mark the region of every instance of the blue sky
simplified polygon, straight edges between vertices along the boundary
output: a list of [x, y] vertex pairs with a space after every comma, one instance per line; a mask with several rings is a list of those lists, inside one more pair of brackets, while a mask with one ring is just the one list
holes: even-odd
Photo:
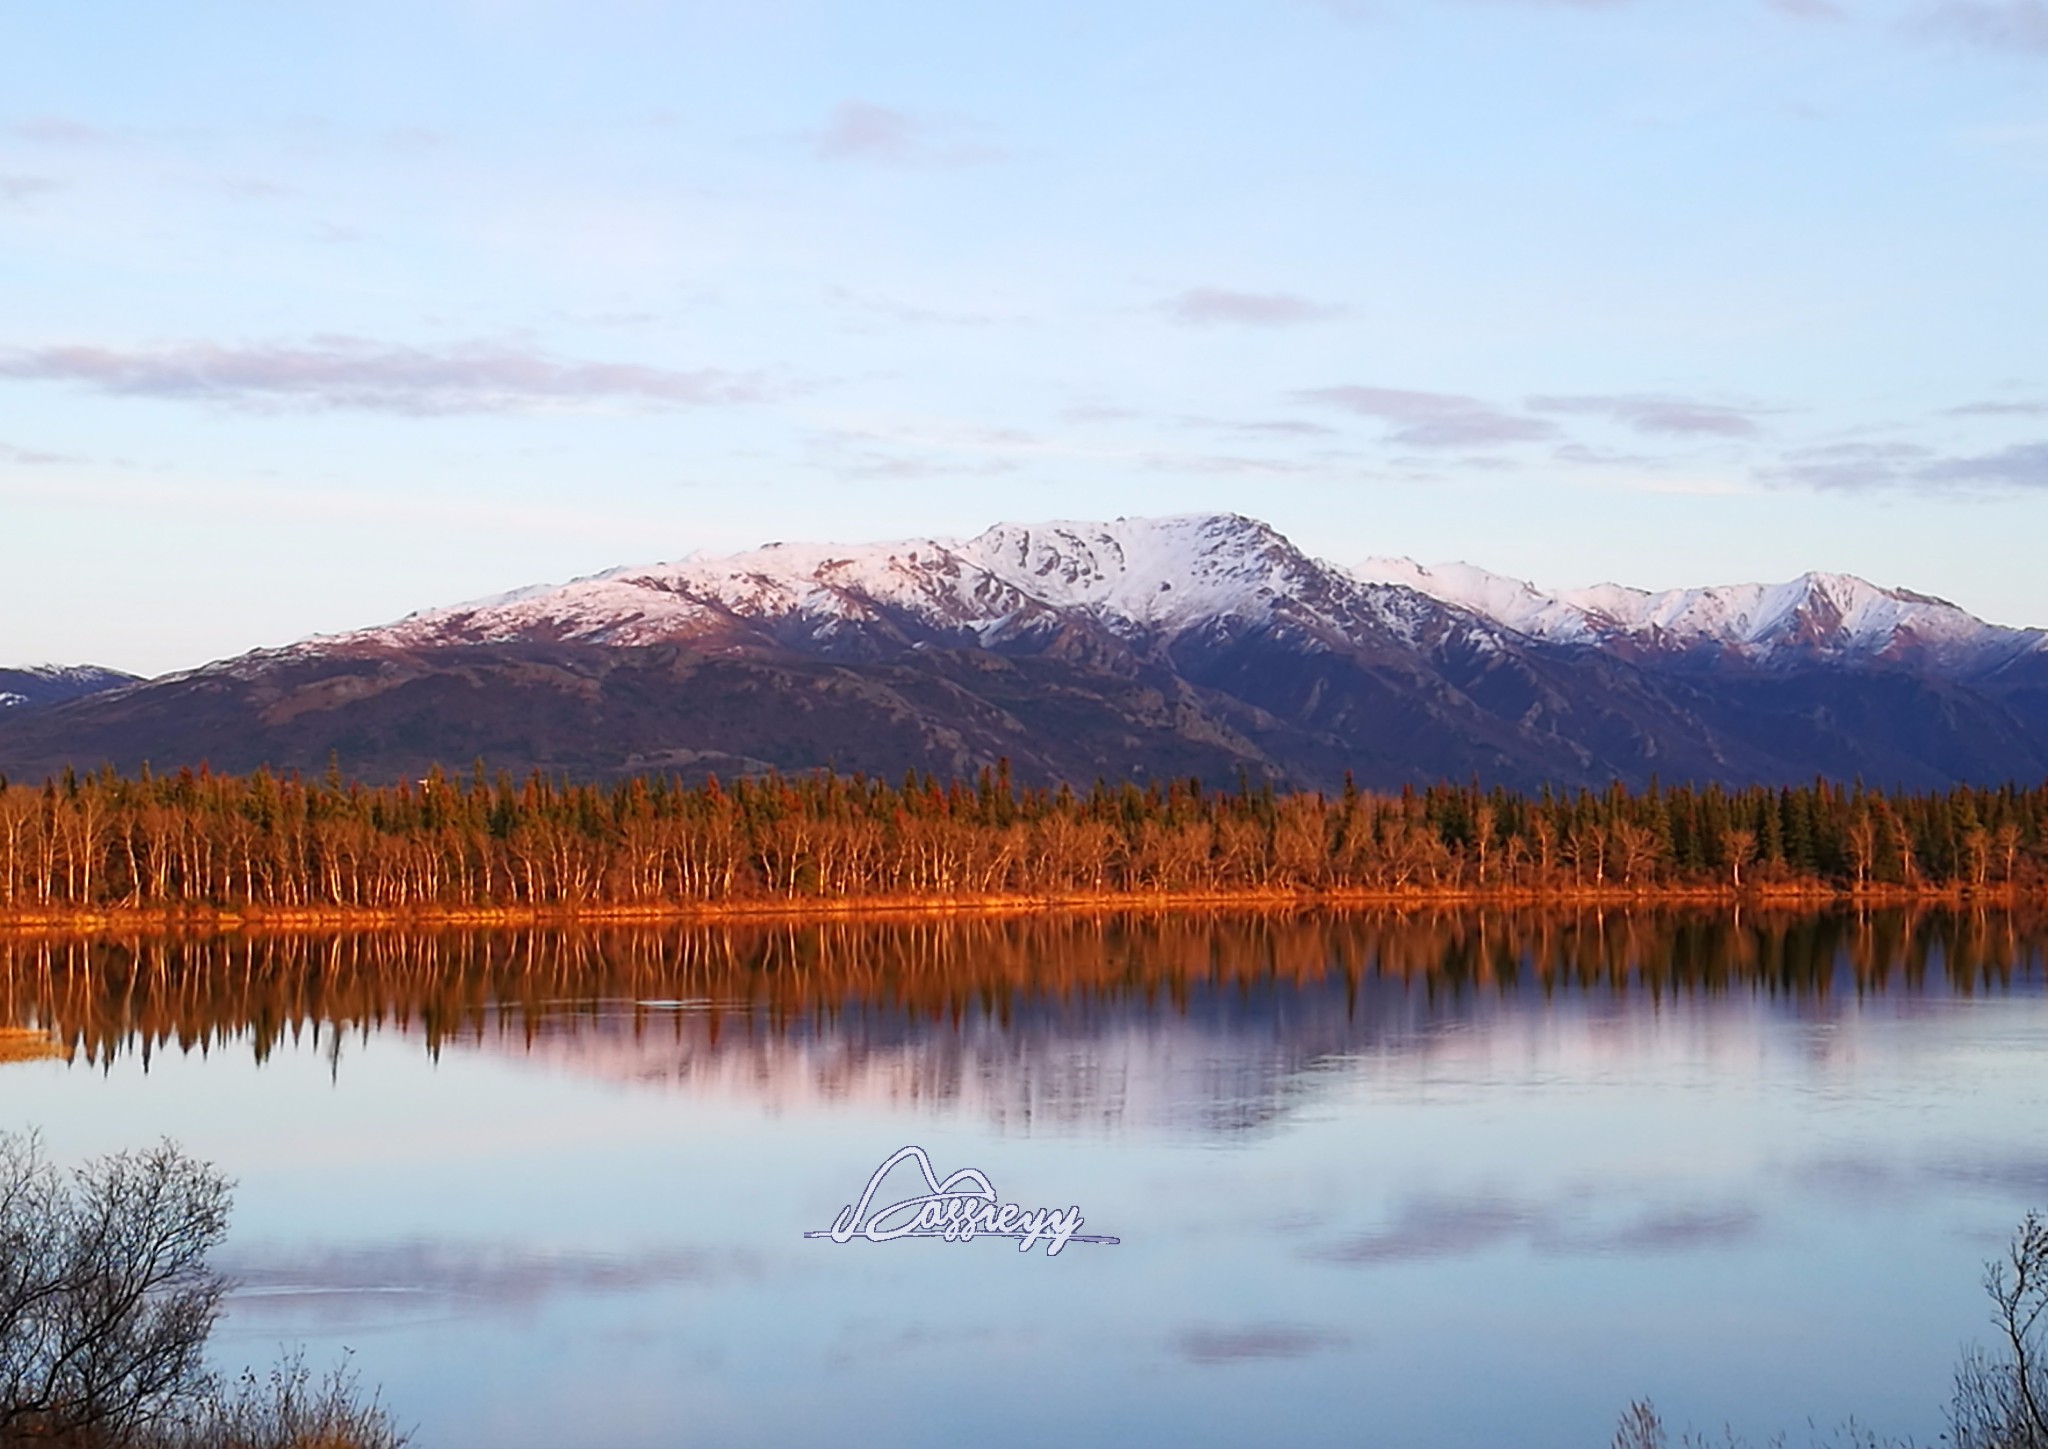
[[1942, 595], [2001, 623], [2048, 624], [2048, 285], [2048, 0], [1181, 0], [1123, 5], [485, 0], [0, 4], [0, 663], [88, 660], [151, 673], [542, 579], [775, 539], [970, 534], [995, 521], [1229, 509], [1264, 518], [1319, 556], [1462, 559], [1555, 586], [1610, 580], [1659, 587], [1841, 570]]

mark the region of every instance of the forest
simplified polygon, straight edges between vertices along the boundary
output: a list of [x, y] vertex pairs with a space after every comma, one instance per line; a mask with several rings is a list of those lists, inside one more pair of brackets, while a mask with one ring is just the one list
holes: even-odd
[[1053, 900], [1118, 896], [1598, 897], [1795, 895], [2031, 897], [2048, 889], [2048, 784], [1913, 794], [1819, 781], [1788, 788], [1659, 787], [1529, 795], [1452, 783], [1398, 793], [1284, 793], [1244, 783], [1220, 790], [1195, 781], [1018, 789], [1000, 768], [971, 781], [820, 775], [690, 783], [652, 776], [606, 786], [486, 775], [480, 768], [383, 785], [290, 775], [68, 773], [36, 787], [0, 781], [0, 917], [38, 918], [101, 912], [276, 914], [667, 911], [1000, 899]]

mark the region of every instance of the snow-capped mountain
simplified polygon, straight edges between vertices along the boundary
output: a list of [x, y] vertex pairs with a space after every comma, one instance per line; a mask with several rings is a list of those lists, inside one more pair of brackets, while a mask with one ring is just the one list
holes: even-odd
[[83, 697], [138, 682], [137, 676], [95, 666], [36, 665], [17, 668], [0, 668], [0, 710], [27, 709]]
[[1191, 628], [1290, 622], [1305, 626], [1391, 632], [1409, 640], [1443, 614], [1410, 591], [1357, 581], [1336, 566], [1312, 560], [1265, 524], [1236, 515], [1195, 515], [1098, 523], [1000, 524], [969, 540], [922, 539], [863, 545], [773, 543], [744, 553], [617, 568], [559, 586], [540, 586], [411, 616], [393, 625], [318, 641], [326, 645], [534, 641], [639, 645], [694, 640], [727, 633], [736, 621], [771, 630], [785, 644], [799, 637], [821, 647], [875, 630], [948, 636], [990, 647], [1041, 638], [1071, 615], [1086, 618], [1126, 639], [1167, 638]]
[[1545, 593], [1529, 583], [1461, 563], [1424, 567], [1407, 558], [1371, 559], [1353, 571], [1363, 579], [1402, 585], [1482, 615], [1508, 628], [1547, 643], [1596, 647], [1646, 662], [1667, 661], [1707, 666], [1735, 661], [1779, 669], [1822, 663], [1897, 666], [1953, 679], [1972, 678], [2044, 649], [2048, 636], [2040, 629], [2013, 629], [1983, 622], [1947, 601], [1903, 589], [1880, 587], [1850, 575], [1811, 572], [1781, 584], [1743, 584], [1652, 592], [1611, 584]]
[[1228, 514], [997, 526], [973, 537], [866, 544], [775, 544], [722, 558], [694, 555], [413, 614], [395, 623], [260, 652], [106, 694], [0, 716], [0, 770], [24, 778], [71, 762], [323, 769], [332, 755], [351, 771], [382, 777], [472, 761], [585, 776], [815, 769], [964, 776], [1006, 760], [1020, 781], [1248, 777], [1334, 789], [1347, 777], [1379, 789], [1472, 777], [1522, 787], [1713, 779], [1733, 783], [1854, 777], [1921, 786], [2048, 776], [2048, 650], [2039, 631], [1992, 627], [1941, 601], [1840, 576], [1655, 594], [1611, 586], [1552, 594], [1463, 565], [1425, 569], [1403, 559], [1346, 569], [1313, 557], [1261, 522]]

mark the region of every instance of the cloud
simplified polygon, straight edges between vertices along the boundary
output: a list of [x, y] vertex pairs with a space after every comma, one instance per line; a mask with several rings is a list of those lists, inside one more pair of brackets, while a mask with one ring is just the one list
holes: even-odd
[[1530, 397], [1526, 404], [1535, 411], [1605, 416], [1640, 433], [1660, 435], [1703, 435], [1746, 438], [1758, 434], [1754, 410], [1663, 395], [1627, 394], [1623, 395], [1561, 395]]
[[71, 456], [26, 449], [0, 442], [0, 462], [17, 466], [50, 466], [70, 464], [81, 460]]
[[2048, 489], [2048, 443], [2016, 444], [1993, 453], [1969, 457], [1945, 459], [1922, 468], [1919, 474], [1921, 481], [1941, 485], [1959, 483], [2018, 489]]
[[1567, 443], [1554, 448], [1552, 455], [1557, 461], [1588, 466], [1609, 467], [1623, 467], [1646, 470], [1663, 466], [1664, 460], [1649, 455], [1625, 453], [1592, 447], [1577, 443]]
[[1928, 449], [1908, 443], [1842, 443], [1795, 450], [1779, 465], [1762, 471], [1767, 482], [1810, 487], [1825, 490], [1855, 490], [1906, 485], [1931, 455]]
[[27, 201], [35, 197], [52, 193], [63, 189], [63, 183], [53, 178], [41, 176], [12, 174], [0, 176], [0, 201], [14, 203]]
[[1943, 0], [1924, 13], [1923, 26], [1926, 32], [1995, 50], [2048, 55], [2048, 0]]
[[1551, 423], [1514, 414], [1467, 396], [1361, 386], [1340, 386], [1300, 391], [1292, 395], [1295, 401], [1340, 409], [1356, 415], [1380, 419], [1395, 425], [1388, 435], [1388, 441], [1419, 447], [1474, 447], [1547, 440], [1556, 436], [1558, 429]]
[[1304, 420], [1263, 420], [1259, 421], [1232, 423], [1224, 425], [1233, 431], [1265, 436], [1316, 438], [1334, 436], [1338, 430], [1325, 425]]
[[1063, 421], [1078, 424], [1090, 424], [1129, 421], [1141, 416], [1138, 411], [1130, 408], [1104, 404], [1085, 403], [1067, 407], [1059, 414]]
[[840, 103], [825, 126], [809, 136], [814, 152], [821, 160], [903, 166], [949, 166], [966, 165], [1000, 159], [1000, 150], [964, 139], [964, 128], [957, 123], [921, 118], [897, 109], [857, 100]]
[[1790, 455], [1786, 462], [1761, 474], [1767, 482], [1841, 491], [1896, 489], [1991, 491], [2048, 489], [2048, 442], [2015, 444], [1990, 453], [1943, 457], [1915, 444], [1840, 444], [1801, 450]]
[[0, 378], [74, 383], [111, 395], [213, 403], [254, 410], [296, 409], [370, 411], [423, 417], [463, 413], [521, 413], [606, 403], [664, 407], [757, 403], [777, 392], [760, 375], [711, 369], [683, 371], [632, 363], [562, 362], [532, 350], [485, 342], [459, 343], [440, 348], [413, 347], [344, 336], [322, 336], [302, 344], [236, 347], [205, 343], [128, 350], [81, 345], [0, 351]]
[[1203, 1326], [1189, 1329], [1176, 1336], [1175, 1346], [1180, 1355], [1196, 1365], [1214, 1366], [1236, 1362], [1301, 1358], [1349, 1344], [1349, 1338], [1333, 1331], [1295, 1324], [1253, 1324], [1230, 1328]]
[[1233, 455], [1156, 452], [1142, 455], [1139, 462], [1152, 471], [1227, 476], [1235, 475], [1270, 476], [1297, 475], [1322, 471], [1323, 465], [1308, 461], [1249, 457]]
[[8, 128], [9, 133], [17, 138], [42, 144], [66, 146], [84, 146], [100, 144], [110, 139], [109, 133], [101, 129], [69, 118], [49, 116], [34, 118], [18, 123]]
[[1349, 314], [1350, 309], [1285, 293], [1254, 293], [1215, 288], [1196, 288], [1184, 292], [1160, 305], [1178, 322], [1191, 325], [1288, 326], [1339, 319]]
[[1780, 13], [1797, 18], [1809, 20], [1838, 21], [1847, 19], [1847, 13], [1831, 0], [1764, 0], [1767, 7]]
[[905, 303], [886, 298], [862, 296], [843, 288], [833, 287], [826, 293], [831, 301], [849, 310], [900, 325], [984, 328], [1022, 320], [981, 311], [954, 311]]
[[1959, 406], [1944, 410], [1945, 416], [2048, 416], [2048, 402], [1987, 401]]

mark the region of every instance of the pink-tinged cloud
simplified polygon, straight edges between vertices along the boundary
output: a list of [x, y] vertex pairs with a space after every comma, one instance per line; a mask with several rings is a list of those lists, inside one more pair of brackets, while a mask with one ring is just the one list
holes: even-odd
[[1194, 325], [1220, 324], [1265, 327], [1280, 327], [1335, 320], [1348, 314], [1347, 308], [1286, 293], [1254, 293], [1215, 288], [1195, 288], [1182, 293], [1161, 305], [1178, 322]]
[[1975, 416], [2008, 417], [2048, 416], [2048, 402], [2036, 401], [1988, 401], [1964, 405], [1944, 410], [1946, 416], [1966, 417]]
[[73, 146], [97, 145], [109, 139], [108, 133], [100, 128], [65, 117], [45, 116], [28, 119], [8, 128], [8, 132], [19, 139], [50, 145]]
[[633, 363], [564, 362], [534, 351], [491, 343], [458, 344], [437, 349], [382, 343], [345, 336], [326, 336], [302, 344], [238, 347], [204, 343], [127, 350], [79, 345], [0, 351], [0, 378], [77, 384], [109, 395], [205, 402], [250, 409], [357, 410], [417, 416], [546, 411], [594, 403], [662, 408], [761, 403], [780, 392], [759, 374], [715, 370], [678, 370]]
[[1805, 449], [1789, 455], [1784, 463], [1763, 473], [1766, 482], [1834, 491], [1871, 491], [1885, 489], [1908, 489], [1935, 492], [2031, 491], [2048, 489], [2048, 441], [2014, 445], [1983, 454], [1940, 456], [1919, 445], [1900, 443], [1849, 443]]
[[1930, 32], [1990, 49], [2048, 56], [2048, 0], [1942, 0], [1925, 12], [1924, 27]]
[[1527, 399], [1527, 405], [1535, 411], [1603, 416], [1641, 433], [1654, 435], [1752, 437], [1760, 431], [1755, 420], [1758, 410], [1661, 395], [1627, 394], [1623, 395], [1596, 395], [1540, 396]]
[[0, 464], [29, 467], [54, 466], [77, 462], [76, 457], [23, 448], [0, 442]]
[[1000, 159], [999, 150], [966, 140], [958, 124], [927, 119], [890, 107], [856, 100], [840, 103], [825, 126], [811, 136], [813, 151], [822, 160], [901, 166], [959, 166]]
[[48, 177], [28, 175], [0, 175], [0, 201], [12, 203], [24, 202], [38, 196], [49, 194], [62, 189], [63, 183]]
[[1393, 425], [1387, 439], [1392, 442], [1424, 448], [1481, 447], [1547, 440], [1556, 436], [1558, 429], [1549, 422], [1515, 414], [1468, 396], [1365, 386], [1347, 385], [1296, 392], [1294, 401], [1339, 409], [1358, 416], [1378, 419]]
[[2048, 489], [2048, 442], [2015, 445], [1987, 454], [1943, 460], [1920, 470], [1919, 481], [1936, 485], [1976, 485], [2007, 489]]
[[1840, 21], [1847, 19], [1847, 12], [1839, 5], [1829, 0], [1764, 0], [1767, 7], [1778, 12], [1798, 19], [1826, 21]]

